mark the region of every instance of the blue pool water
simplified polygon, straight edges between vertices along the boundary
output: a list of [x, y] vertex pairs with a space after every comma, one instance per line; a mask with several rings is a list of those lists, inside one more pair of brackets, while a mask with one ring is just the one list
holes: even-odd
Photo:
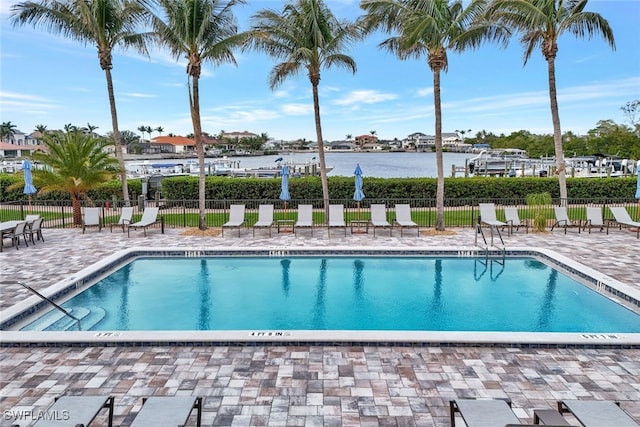
[[[269, 257], [139, 258], [62, 304], [82, 320], [82, 330], [386, 330], [429, 331], [608, 332], [640, 332], [640, 315], [614, 302], [545, 264], [531, 258], [508, 258], [502, 262], [470, 258], [395, 257], [342, 257]], [[23, 328], [28, 329], [64, 329], [54, 317]]]

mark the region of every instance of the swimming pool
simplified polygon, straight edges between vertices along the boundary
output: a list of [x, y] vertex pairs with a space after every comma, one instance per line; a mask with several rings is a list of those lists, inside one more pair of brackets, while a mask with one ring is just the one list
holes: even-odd
[[[311, 341], [381, 341], [500, 342], [541, 344], [556, 340], [577, 344], [637, 345], [640, 329], [637, 295], [625, 285], [548, 251], [525, 250], [485, 254], [450, 249], [428, 250], [281, 250], [270, 248], [220, 251], [153, 250], [141, 249], [126, 251], [95, 266], [83, 277], [74, 277], [50, 293], [57, 298], [75, 297], [63, 305], [77, 313], [97, 307], [108, 312], [83, 314], [84, 329], [94, 327], [95, 331], [66, 333], [66, 340], [78, 335], [106, 340], [152, 341], [178, 337], [182, 340], [215, 342], [264, 340]], [[40, 302], [12, 318], [2, 318], [2, 329], [21, 327], [30, 322], [28, 315], [44, 307]], [[25, 337], [34, 334], [51, 339], [60, 338], [61, 332], [10, 332]], [[163, 290], [158, 289], [159, 277], [173, 285]], [[179, 300], [188, 304], [177, 310], [172, 309]]]

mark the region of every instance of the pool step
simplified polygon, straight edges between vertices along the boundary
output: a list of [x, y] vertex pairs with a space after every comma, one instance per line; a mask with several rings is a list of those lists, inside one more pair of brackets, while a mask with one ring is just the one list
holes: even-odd
[[[32, 323], [20, 330], [39, 331], [67, 331], [78, 330], [77, 322], [63, 313], [57, 310], [52, 310]], [[70, 314], [80, 319], [81, 326], [82, 330], [89, 330], [103, 319], [106, 314], [105, 310], [100, 307], [95, 306], [91, 307], [78, 307], [68, 310]]]

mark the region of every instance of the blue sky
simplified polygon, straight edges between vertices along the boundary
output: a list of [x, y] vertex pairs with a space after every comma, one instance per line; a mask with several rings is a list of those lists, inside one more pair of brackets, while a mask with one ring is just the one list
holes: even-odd
[[[95, 47], [82, 45], [62, 37], [28, 27], [12, 27], [7, 20], [11, 1], [3, 0], [0, 4], [0, 122], [11, 122], [24, 132], [31, 132], [38, 123], [57, 130], [69, 123], [80, 126], [95, 125], [99, 133], [110, 132], [111, 124], [104, 72], [99, 67]], [[360, 135], [374, 130], [383, 139], [403, 138], [414, 131], [434, 134], [432, 74], [424, 59], [401, 61], [377, 47], [384, 36], [377, 34], [352, 46], [348, 53], [357, 61], [358, 70], [355, 75], [341, 69], [323, 71], [319, 88], [324, 140], [342, 140], [347, 134]], [[471, 134], [484, 130], [500, 134], [524, 129], [536, 133], [552, 133], [548, 94], [546, 62], [538, 51], [523, 67], [521, 46], [514, 37], [506, 50], [490, 44], [463, 54], [449, 53], [449, 70], [442, 75], [443, 131], [471, 130]], [[627, 121], [619, 107], [640, 97], [640, 0], [590, 0], [587, 9], [604, 15], [613, 29], [617, 45], [614, 52], [602, 39], [584, 40], [566, 36], [560, 39], [556, 70], [562, 130], [582, 134], [593, 128], [599, 120], [611, 119], [621, 124]], [[265, 133], [276, 139], [315, 139], [311, 86], [305, 74], [288, 80], [273, 92], [268, 86], [268, 75], [274, 64], [272, 59], [261, 53], [236, 53], [238, 66], [205, 64], [200, 85], [203, 130], [215, 135], [222, 130]], [[113, 74], [120, 129], [135, 131], [140, 125], [162, 126], [165, 133], [184, 135], [192, 132], [189, 110], [184, 60], [175, 61], [166, 51], [155, 51], [149, 59], [130, 51], [117, 51], [114, 56]], [[238, 7], [236, 11], [241, 31], [248, 28], [250, 15], [263, 8], [282, 8], [283, 1], [249, 0], [247, 5]], [[361, 13], [358, 0], [326, 0], [334, 12], [340, 18], [354, 18]]]

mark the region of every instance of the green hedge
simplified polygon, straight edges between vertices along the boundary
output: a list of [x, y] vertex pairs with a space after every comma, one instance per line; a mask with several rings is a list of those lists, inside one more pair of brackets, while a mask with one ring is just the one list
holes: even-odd
[[[554, 178], [477, 178], [445, 178], [445, 199], [524, 199], [529, 194], [549, 192], [554, 199], [559, 197], [558, 181]], [[206, 200], [273, 200], [278, 199], [281, 187], [281, 179], [210, 177], [206, 179]], [[404, 199], [434, 199], [436, 195], [436, 178], [380, 178], [364, 177], [363, 181], [364, 193], [368, 199], [383, 199], [387, 198]], [[619, 199], [632, 198], [636, 190], [636, 177], [627, 177], [623, 178], [567, 178], [568, 196], [573, 199]], [[179, 200], [198, 200], [198, 177], [185, 176], [164, 178], [161, 182], [162, 199]], [[292, 199], [303, 200], [323, 199], [320, 177], [290, 178], [289, 190]], [[20, 175], [0, 174], [0, 202], [27, 200], [22, 191], [21, 179]], [[330, 199], [352, 199], [354, 188], [354, 177], [329, 177]], [[114, 198], [122, 199], [120, 181], [111, 181], [100, 186], [88, 194], [92, 200], [110, 200]], [[33, 199], [56, 201], [70, 199], [67, 195], [60, 193], [50, 193], [46, 195], [36, 195]], [[141, 179], [129, 180], [130, 195], [134, 197], [140, 194], [142, 189]], [[13, 190], [6, 190], [11, 184], [18, 184]]]

